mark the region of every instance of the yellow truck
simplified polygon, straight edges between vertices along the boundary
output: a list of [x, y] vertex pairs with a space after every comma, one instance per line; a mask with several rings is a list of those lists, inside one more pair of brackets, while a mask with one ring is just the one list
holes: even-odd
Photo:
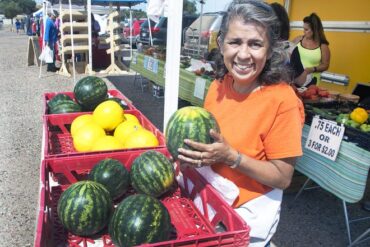
[[321, 18], [324, 28], [325, 34], [329, 42], [329, 46], [331, 53], [330, 67], [327, 72], [342, 77], [348, 77], [349, 81], [345, 83], [333, 81], [322, 78], [318, 85], [328, 89], [337, 91], [343, 93], [351, 93], [358, 83], [370, 86], [370, 0], [357, 0], [353, 1], [341, 0], [312, 0], [308, 1], [296, 0], [268, 0], [269, 3], [278, 2], [283, 5], [287, 9], [291, 23], [290, 39], [303, 34], [303, 18], [314, 12]]

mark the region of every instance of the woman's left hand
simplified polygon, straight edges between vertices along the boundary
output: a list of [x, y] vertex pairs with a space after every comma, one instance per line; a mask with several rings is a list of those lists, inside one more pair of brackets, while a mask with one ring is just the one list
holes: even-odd
[[183, 148], [179, 148], [178, 152], [179, 152], [178, 158], [181, 162], [181, 165], [190, 166], [194, 166], [198, 168], [203, 166], [207, 166], [211, 165], [215, 163], [232, 163], [232, 156], [233, 152], [235, 152], [227, 142], [220, 134], [213, 130], [210, 130], [210, 134], [214, 140], [214, 143], [210, 144], [206, 144], [198, 142], [193, 141], [189, 139], [185, 139], [184, 142], [195, 150], [191, 150]]

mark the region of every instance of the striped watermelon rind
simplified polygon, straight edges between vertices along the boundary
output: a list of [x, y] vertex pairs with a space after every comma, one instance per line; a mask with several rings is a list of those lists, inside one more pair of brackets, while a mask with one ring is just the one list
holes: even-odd
[[72, 100], [60, 100], [56, 103], [58, 104], [52, 105], [49, 109], [49, 113], [52, 114], [73, 113], [71, 112], [81, 112], [82, 110], [81, 106]]
[[47, 104], [49, 108], [54, 107], [52, 106], [58, 105], [60, 101], [63, 101], [68, 100], [73, 101], [73, 99], [69, 96], [65, 94], [61, 93], [59, 93], [54, 96], [54, 97], [49, 100]]
[[66, 190], [62, 194], [58, 202], [57, 211], [58, 216], [63, 226], [70, 232], [76, 235], [83, 236], [90, 236], [97, 233], [107, 226], [113, 210], [113, 202], [107, 189], [101, 184], [91, 181], [81, 181], [73, 184]]
[[112, 199], [116, 199], [126, 193], [129, 187], [130, 183], [130, 176], [128, 171], [120, 161], [110, 158], [102, 160], [95, 165], [92, 169], [89, 174], [89, 180], [97, 182], [105, 186], [111, 195]]
[[131, 167], [130, 174], [130, 178], [132, 186], [137, 192], [149, 195], [156, 197], [160, 196], [169, 190], [172, 186], [174, 182], [175, 178], [174, 167], [165, 155], [157, 151], [153, 150], [150, 150], [143, 153], [134, 160]]
[[203, 108], [195, 106], [188, 106], [182, 108], [178, 110], [171, 116], [169, 120], [165, 131], [166, 145], [173, 158], [177, 160], [178, 154], [178, 148], [192, 149], [184, 143], [184, 139], [190, 139], [199, 142], [209, 144], [214, 142], [213, 138], [209, 134], [210, 129], [214, 129], [215, 131], [219, 132], [219, 127], [217, 122], [213, 115], [209, 112]]
[[107, 99], [108, 95], [108, 89], [106, 84], [103, 79], [93, 76], [88, 76], [79, 80], [76, 84], [74, 88], [74, 94], [77, 102], [82, 106], [84, 110], [90, 111], [94, 110], [96, 106]]
[[153, 197], [142, 194], [136, 194], [127, 197], [119, 204], [115, 211], [109, 224], [108, 230], [113, 243], [118, 246], [125, 247], [134, 246], [146, 243], [154, 243], [169, 240], [170, 234], [172, 228], [170, 216], [167, 209], [165, 207], [160, 201]]

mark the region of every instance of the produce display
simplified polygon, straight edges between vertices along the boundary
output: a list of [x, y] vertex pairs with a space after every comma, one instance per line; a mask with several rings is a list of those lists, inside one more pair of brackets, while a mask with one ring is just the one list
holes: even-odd
[[[305, 106], [306, 122], [309, 126], [311, 123], [311, 119], [316, 115], [329, 120], [334, 121], [345, 126], [344, 136], [343, 139], [356, 145], [366, 150], [370, 150], [370, 144], [368, 141], [370, 137], [370, 126], [369, 115], [370, 109], [365, 108], [366, 105], [359, 103], [359, 96], [351, 94], [342, 94], [333, 91], [329, 91], [329, 95], [324, 101], [322, 97], [318, 100], [304, 99], [303, 100]], [[318, 87], [315, 86], [314, 89]]]
[[190, 139], [198, 142], [207, 143], [211, 143], [214, 141], [210, 135], [210, 129], [213, 129], [218, 132], [219, 128], [217, 123], [213, 115], [209, 112], [203, 108], [199, 107], [191, 106], [187, 106], [189, 107], [184, 107], [178, 110], [171, 116], [169, 120], [165, 131], [166, 143], [168, 149], [174, 159], [177, 159], [178, 153], [178, 148], [190, 148], [184, 143], [184, 139]]
[[50, 114], [56, 114], [67, 113], [78, 112], [82, 111], [82, 107], [74, 101], [73, 100], [73, 99], [68, 96], [64, 94], [57, 94], [56, 96], [51, 99], [48, 103], [49, 110]]
[[101, 78], [93, 76], [88, 76], [79, 80], [76, 84], [74, 88], [74, 94], [78, 103], [85, 109], [90, 111], [94, 109], [98, 105], [104, 101], [107, 97], [108, 89], [106, 84]]
[[173, 166], [166, 156], [159, 152], [150, 150], [145, 152], [135, 159], [132, 165], [130, 174], [131, 182], [133, 187], [137, 192], [149, 195], [155, 197], [159, 197], [170, 189], [174, 183], [175, 179], [175, 175]]
[[[138, 245], [144, 243], [150, 243], [168, 240], [170, 235], [171, 225], [171, 218], [165, 206], [153, 196], [158, 197], [170, 189], [174, 182], [174, 167], [164, 154], [156, 151], [147, 151], [138, 156], [132, 163], [130, 173], [119, 160], [108, 158], [100, 161], [89, 171], [88, 180], [77, 182], [73, 184], [63, 192], [58, 202], [58, 216], [63, 226], [70, 232], [79, 236], [89, 236], [97, 233], [106, 227], [109, 221], [109, 231], [111, 238], [116, 245], [124, 247]], [[119, 204], [114, 212], [111, 221], [110, 217], [113, 211], [113, 200], [122, 197], [129, 189], [130, 185], [140, 194], [128, 195], [124, 197], [122, 202], [117, 201]]]
[[114, 136], [106, 135], [107, 136], [103, 136], [97, 139], [93, 144], [90, 151], [105, 151], [114, 150], [123, 149], [124, 147], [120, 141], [116, 138]]
[[150, 196], [142, 194], [136, 194], [128, 197], [120, 203], [115, 211], [109, 224], [109, 233], [114, 244], [121, 247], [127, 247], [139, 245], [145, 243], [153, 243], [168, 240], [170, 236], [171, 228], [171, 221], [169, 213], [160, 201]]
[[115, 101], [109, 100], [101, 103], [95, 108], [92, 115], [95, 122], [100, 126], [106, 131], [111, 131], [115, 129], [120, 123], [124, 121], [124, 111], [122, 107]]
[[73, 144], [76, 151], [81, 152], [86, 152], [91, 151], [94, 144], [97, 140], [106, 135], [104, 129], [94, 122], [89, 122], [80, 127], [76, 132], [76, 133], [73, 137]]
[[78, 129], [87, 123], [92, 122], [93, 122], [93, 118], [92, 114], [84, 114], [79, 116], [72, 122], [70, 131], [72, 136], [72, 137], [76, 135]]
[[335, 121], [340, 124], [344, 124], [347, 127], [353, 128], [363, 132], [370, 132], [368, 128], [369, 124], [369, 114], [364, 108], [358, 107], [350, 111], [348, 108], [341, 108], [339, 103], [336, 108], [323, 108], [315, 107], [306, 104], [305, 109], [306, 113], [310, 115], [318, 115], [326, 119], [330, 120]]
[[[134, 120], [135, 119], [125, 117], [125, 121], [124, 121], [118, 125], [114, 131], [114, 137], [115, 137], [122, 142], [123, 145], [124, 141], [131, 133], [140, 129], [143, 128], [139, 122]], [[124, 114], [125, 116], [127, 115], [125, 114]]]
[[68, 189], [63, 192], [59, 200], [57, 210], [58, 216], [64, 227], [74, 234], [82, 236], [89, 236], [97, 233], [107, 226], [108, 222], [113, 211], [113, 205], [111, 197], [107, 189], [101, 184], [91, 181], [81, 181], [71, 185]]
[[129, 172], [121, 162], [117, 160], [108, 158], [103, 160], [96, 164], [90, 172], [88, 179], [99, 183], [105, 186], [111, 195], [112, 199], [116, 199], [126, 193], [129, 187], [130, 181], [130, 177]]
[[327, 89], [321, 88], [315, 85], [310, 85], [308, 88], [300, 93], [300, 96], [304, 99], [316, 101], [320, 99], [328, 99], [330, 95], [329, 91]]
[[57, 94], [47, 103], [49, 108], [51, 108], [57, 105], [61, 101], [68, 100], [73, 101], [73, 99], [69, 96], [62, 93], [59, 93]]
[[88, 114], [82, 115], [74, 119], [71, 125], [71, 133], [73, 140], [73, 145], [76, 151], [81, 152], [114, 150], [134, 148], [155, 147], [159, 145], [159, 142], [156, 136], [150, 131], [144, 128], [136, 117], [131, 114], [125, 115], [123, 108], [115, 101], [111, 100], [107, 100], [99, 104], [94, 110], [92, 114]]
[[123, 140], [123, 147], [127, 149], [134, 148], [141, 148], [156, 147], [160, 144], [156, 136], [150, 131], [143, 128], [139, 128], [134, 131], [133, 131], [128, 135], [126, 139]]

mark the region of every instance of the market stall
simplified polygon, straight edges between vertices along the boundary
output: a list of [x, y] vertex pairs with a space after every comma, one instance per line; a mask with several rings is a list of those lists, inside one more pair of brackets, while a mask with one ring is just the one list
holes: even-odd
[[[211, 185], [206, 182], [195, 169], [186, 169], [176, 182], [175, 178], [179, 171], [170, 160], [171, 154], [166, 147], [165, 136], [131, 102], [127, 97], [117, 90], [109, 90], [102, 79], [92, 76], [79, 79], [72, 92], [52, 92], [44, 94], [43, 134], [40, 173], [40, 205], [34, 246], [40, 247], [65, 245], [72, 246], [80, 244], [84, 246], [93, 246], [97, 243], [101, 246], [135, 246], [196, 245], [200, 241], [225, 246], [231, 245], [240, 247], [248, 245], [250, 228], [215, 190]], [[164, 175], [166, 185], [157, 192], [143, 191], [161, 182]], [[142, 187], [136, 179], [136, 171], [138, 176], [154, 179]], [[144, 167], [136, 169], [141, 164], [147, 167], [151, 166], [151, 174], [144, 174]], [[92, 178], [95, 173], [105, 177], [106, 182]], [[117, 215], [120, 210], [127, 206], [129, 210], [121, 216]], [[114, 146], [105, 138], [114, 139], [121, 144]], [[88, 190], [80, 194], [75, 192], [84, 187]], [[110, 188], [121, 191], [113, 196]], [[113, 184], [124, 182], [124, 187]], [[132, 206], [125, 203], [134, 199]], [[121, 222], [128, 226], [125, 231]], [[158, 172], [162, 164], [165, 169]], [[115, 230], [124, 233], [116, 235]], [[115, 222], [114, 217], [122, 218]], [[97, 132], [101, 127], [102, 135]], [[73, 213], [73, 222], [69, 220]], [[144, 134], [137, 138], [139, 132]], [[153, 211], [157, 216], [152, 216]], [[136, 222], [134, 225], [128, 222]], [[108, 127], [106, 120], [110, 123]]]
[[[207, 90], [213, 79], [207, 75], [200, 76], [196, 75], [194, 71], [189, 71], [184, 68], [180, 68], [179, 87], [179, 92], [178, 97], [189, 102], [194, 105], [198, 106], [202, 106]], [[162, 87], [165, 87], [165, 69], [166, 63], [163, 59], [154, 58], [153, 55], [147, 55], [139, 53], [134, 53], [133, 58], [130, 65], [130, 68], [149, 80]]]
[[313, 86], [301, 93], [305, 106], [306, 118], [302, 140], [303, 156], [299, 158], [296, 166], [296, 170], [308, 177], [306, 181], [296, 196], [296, 199], [310, 183], [312, 181], [341, 200], [343, 205], [343, 210], [349, 245], [353, 242], [353, 237], [351, 233], [351, 223], [361, 220], [350, 217], [347, 207], [347, 203], [357, 203], [363, 198], [367, 183], [370, 164], [370, 133], [368, 111], [369, 113], [369, 105], [365, 104], [368, 88], [360, 86], [360, 90], [355, 92], [363, 97], [353, 94], [341, 94], [332, 91], [328, 92], [324, 89]]

